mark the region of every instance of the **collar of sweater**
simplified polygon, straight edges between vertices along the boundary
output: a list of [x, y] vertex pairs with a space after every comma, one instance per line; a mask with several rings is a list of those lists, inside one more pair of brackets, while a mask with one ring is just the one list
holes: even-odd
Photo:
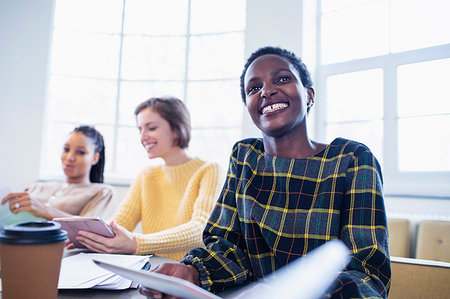
[[206, 163], [199, 158], [195, 158], [183, 164], [173, 166], [169, 166], [163, 165], [161, 168], [162, 171], [169, 180], [173, 182], [176, 181], [180, 181], [189, 180], [192, 176], [197, 170], [199, 168]]

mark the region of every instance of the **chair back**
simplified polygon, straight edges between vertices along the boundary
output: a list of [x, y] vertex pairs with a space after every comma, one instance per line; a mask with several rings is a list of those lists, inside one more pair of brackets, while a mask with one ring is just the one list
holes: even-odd
[[435, 260], [439, 261], [450, 262], [450, 221], [424, 221], [419, 224], [416, 247], [416, 258], [420, 259]]
[[405, 219], [396, 219], [388, 218], [389, 247], [389, 252], [391, 256], [404, 257], [410, 257], [410, 227], [409, 220]]

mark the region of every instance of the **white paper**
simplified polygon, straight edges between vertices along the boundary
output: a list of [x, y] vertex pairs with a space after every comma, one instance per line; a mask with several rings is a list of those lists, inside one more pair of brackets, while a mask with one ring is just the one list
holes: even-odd
[[321, 297], [329, 286], [331, 285], [350, 260], [349, 250], [343, 242], [339, 240], [333, 240], [326, 243], [284, 267], [276, 271], [265, 281], [254, 283], [238, 293], [235, 299], [251, 298], [266, 299], [273, 298], [294, 299], [315, 299]]
[[102, 268], [96, 265], [92, 260], [94, 259], [107, 262], [113, 262], [127, 268], [134, 269], [141, 269], [148, 260], [148, 256], [130, 255], [110, 254], [88, 253], [81, 252], [79, 253], [62, 259], [58, 289], [78, 289], [97, 288], [115, 290], [131, 288], [133, 282]]
[[165, 275], [147, 271], [129, 269], [115, 264], [102, 261], [97, 261], [98, 264], [104, 268], [119, 274], [132, 280], [144, 286], [158, 290], [164, 293], [186, 299], [219, 299], [221, 298], [199, 287], [194, 284], [182, 279]]

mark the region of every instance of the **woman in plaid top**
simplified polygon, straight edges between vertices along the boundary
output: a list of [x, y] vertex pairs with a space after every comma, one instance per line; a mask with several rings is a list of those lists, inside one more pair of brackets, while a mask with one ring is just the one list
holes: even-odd
[[[191, 249], [180, 264], [163, 264], [155, 271], [173, 276], [184, 278], [213, 292], [218, 292], [228, 287], [263, 278], [271, 273], [330, 240], [341, 239], [350, 250], [352, 259], [333, 285], [326, 292], [325, 297], [350, 298], [387, 297], [390, 284], [390, 265], [387, 226], [382, 190], [382, 177], [379, 163], [368, 148], [361, 143], [339, 138], [327, 145], [313, 141], [308, 137], [306, 120], [308, 112], [314, 101], [314, 92], [309, 73], [305, 65], [292, 53], [280, 48], [264, 47], [252, 54], [245, 65], [241, 78], [241, 93], [252, 120], [262, 133], [263, 139], [246, 139], [235, 144], [231, 156], [227, 178], [221, 194], [204, 232], [205, 248]], [[141, 287], [141, 292], [159, 297], [160, 293]]]

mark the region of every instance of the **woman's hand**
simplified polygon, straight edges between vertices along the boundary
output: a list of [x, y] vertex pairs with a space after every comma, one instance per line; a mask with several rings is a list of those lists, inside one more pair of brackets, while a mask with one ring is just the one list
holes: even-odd
[[116, 237], [110, 238], [106, 237], [93, 233], [85, 231], [79, 231], [76, 238], [78, 241], [89, 249], [95, 252], [106, 253], [129, 254], [133, 254], [136, 252], [137, 244], [133, 234], [121, 226], [117, 225], [113, 220], [110, 225], [114, 232]]
[[[151, 271], [158, 273], [184, 279], [200, 287], [199, 271], [194, 266], [181, 263], [164, 263], [159, 265]], [[152, 298], [157, 299], [161, 298], [168, 299], [173, 299], [177, 297], [164, 294], [156, 290], [147, 288], [143, 286], [140, 286], [139, 290], [141, 294], [147, 296], [147, 298]]]
[[39, 201], [31, 197], [28, 192], [20, 192], [18, 193], [11, 193], [2, 199], [1, 204], [9, 203], [9, 207], [12, 213], [16, 214], [20, 212], [28, 212], [32, 214], [37, 217], [48, 219], [53, 219], [49, 212], [49, 208]]

